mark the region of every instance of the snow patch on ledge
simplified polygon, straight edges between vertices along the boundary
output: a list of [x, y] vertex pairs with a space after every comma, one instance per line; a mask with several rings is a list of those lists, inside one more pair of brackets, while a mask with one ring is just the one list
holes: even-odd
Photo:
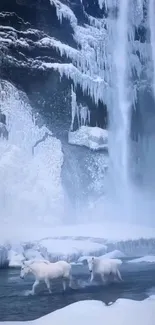
[[77, 145], [81, 146], [85, 146], [93, 150], [98, 150], [103, 149], [107, 150], [108, 148], [108, 131], [97, 127], [81, 126], [79, 129], [73, 132], [69, 132], [68, 136], [68, 140], [69, 144]]

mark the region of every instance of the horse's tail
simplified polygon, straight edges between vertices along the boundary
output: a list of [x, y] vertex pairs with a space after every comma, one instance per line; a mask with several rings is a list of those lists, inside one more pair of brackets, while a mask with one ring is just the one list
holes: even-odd
[[123, 281], [120, 271], [117, 269], [116, 271], [118, 279], [122, 282]]

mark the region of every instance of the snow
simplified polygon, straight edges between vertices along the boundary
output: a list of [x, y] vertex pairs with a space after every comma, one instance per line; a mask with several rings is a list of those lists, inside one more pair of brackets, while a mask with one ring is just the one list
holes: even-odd
[[43, 239], [37, 243], [40, 247], [40, 251], [42, 251], [42, 248], [47, 251], [48, 258], [51, 260], [56, 259], [60, 259], [75, 260], [79, 258], [79, 256], [88, 254], [91, 255], [94, 253], [99, 255], [101, 251], [105, 252], [107, 247], [104, 245], [92, 242], [89, 240], [77, 240], [65, 239], [67, 240], [59, 239], [53, 239], [49, 238], [47, 239]]
[[69, 143], [74, 145], [85, 146], [93, 150], [108, 149], [108, 131], [106, 130], [104, 130], [98, 127], [91, 127], [82, 125], [78, 130], [77, 130], [73, 132], [69, 132], [68, 137], [68, 141]]
[[[118, 259], [114, 257], [115, 258], [111, 257], [110, 258], [110, 253], [113, 253], [111, 252], [104, 255], [102, 255], [96, 258], [101, 259], [112, 259], [119, 265], [123, 264], [122, 263], [121, 259]], [[89, 261], [93, 256], [93, 255], [91, 256], [83, 256], [78, 259], [78, 263], [82, 263], [87, 261], [88, 263]]]
[[[119, 299], [113, 304], [109, 306], [105, 306], [105, 304], [100, 301], [92, 300], [76, 302], [70, 305], [33, 321], [27, 322], [27, 324], [42, 325], [44, 324], [49, 325], [53, 324], [55, 325], [59, 325], [63, 322], [63, 325], [80, 325], [93, 325], [97, 323], [98, 325], [103, 324], [103, 319], [105, 324], [112, 325], [116, 324], [121, 325], [137, 325], [137, 321], [141, 325], [154, 325], [154, 317], [155, 303], [154, 299], [147, 299], [142, 302], [122, 299]], [[16, 324], [23, 325], [26, 323], [24, 322], [5, 322], [6, 325], [12, 325]]]
[[87, 238], [96, 239], [94, 238], [102, 239], [106, 242], [111, 243], [116, 243], [122, 241], [126, 242], [129, 240], [134, 241], [132, 240], [149, 239], [155, 239], [155, 228], [151, 227], [151, 228], [140, 225], [136, 225], [120, 222], [108, 222], [104, 221], [103, 223], [91, 223], [75, 224], [67, 226], [56, 226], [54, 227], [49, 224], [48, 227], [42, 222], [42, 226], [36, 225], [31, 219], [31, 227], [19, 223], [16, 225], [10, 223], [10, 227], [4, 224], [1, 225], [1, 232], [0, 243], [3, 243], [7, 240], [13, 240], [17, 243], [23, 241], [27, 242], [31, 242], [36, 240], [40, 240], [44, 238], [57, 238], [61, 239], [65, 237], [72, 239]]
[[9, 262], [9, 267], [12, 268], [20, 267], [22, 265], [22, 261], [25, 259], [23, 254], [20, 254], [12, 250], [11, 249], [8, 255], [10, 256], [8, 256]]
[[23, 240], [24, 241], [30, 241], [39, 240], [43, 238], [49, 237], [58, 238], [65, 237], [69, 237], [73, 239], [80, 237], [87, 238], [99, 238], [109, 242], [113, 242], [133, 240], [138, 240], [142, 238], [148, 239], [155, 238], [155, 231], [154, 227], [150, 228], [144, 226], [125, 223], [113, 222], [111, 223], [106, 221], [102, 223], [76, 224], [77, 225], [51, 227], [53, 226], [46, 227], [42, 224], [41, 228], [37, 227], [35, 224], [31, 223], [31, 227], [26, 226], [22, 227], [22, 224], [17, 226], [12, 225], [14, 229], [14, 234], [11, 229], [2, 228], [1, 241], [15, 238], [19, 241]]
[[125, 254], [122, 252], [118, 250], [114, 250], [114, 251], [109, 252], [103, 255], [102, 258], [110, 258], [115, 259], [120, 258], [120, 259], [125, 257]]
[[144, 263], [142, 262], [146, 263], [144, 262], [149, 263], [155, 263], [155, 255], [148, 255], [146, 256], [142, 256], [144, 257], [134, 259], [128, 262], [129, 263]]
[[20, 242], [15, 245], [11, 243], [11, 239], [9, 244], [5, 244], [0, 251], [0, 267], [3, 267], [8, 262], [9, 267], [20, 267], [23, 260], [41, 260], [46, 259], [50, 261], [64, 260], [71, 261], [77, 261], [80, 256], [86, 255], [93, 255], [98, 256], [106, 252], [107, 248], [105, 245], [93, 242], [89, 240], [59, 239], [46, 238], [38, 241]]

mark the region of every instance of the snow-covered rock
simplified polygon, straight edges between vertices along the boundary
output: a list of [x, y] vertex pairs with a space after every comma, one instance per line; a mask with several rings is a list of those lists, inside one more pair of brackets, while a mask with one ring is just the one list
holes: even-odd
[[114, 250], [114, 251], [109, 252], [101, 256], [101, 258], [109, 258], [116, 259], [120, 259], [125, 257], [125, 254], [122, 252], [118, 250]]
[[26, 260], [25, 259], [24, 255], [17, 252], [13, 250], [10, 250], [8, 255], [9, 261], [9, 267], [13, 268], [20, 267], [21, 267], [22, 263], [22, 261]]
[[105, 245], [101, 244], [95, 243], [89, 240], [83, 240], [63, 239], [53, 239], [49, 238], [47, 239], [43, 239], [38, 242], [38, 247], [40, 247], [40, 251], [46, 251], [47, 255], [45, 256], [44, 254], [44, 258], [47, 258], [52, 261], [62, 259], [70, 261], [75, 261], [82, 255], [90, 255], [94, 254], [98, 256], [102, 253], [100, 252], [106, 252], [107, 247]]
[[9, 243], [8, 247], [0, 247], [0, 268], [3, 267], [7, 262], [9, 267], [20, 267], [24, 259], [28, 261], [33, 260], [43, 260], [45, 259], [51, 261], [56, 261], [61, 259], [66, 260], [72, 262], [76, 262], [80, 256], [87, 255], [93, 255], [98, 256], [106, 252], [107, 248], [105, 245], [93, 242], [89, 240], [60, 239], [45, 238], [47, 239], [42, 239], [38, 241], [22, 242], [18, 245], [13, 244]]
[[138, 258], [128, 261], [128, 263], [155, 263], [155, 255], [146, 255], [148, 256], [144, 256], [140, 258]]
[[79, 129], [73, 132], [69, 132], [68, 136], [68, 140], [69, 144], [77, 145], [81, 146], [85, 146], [93, 150], [108, 149], [108, 131], [104, 129], [97, 127], [81, 126]]

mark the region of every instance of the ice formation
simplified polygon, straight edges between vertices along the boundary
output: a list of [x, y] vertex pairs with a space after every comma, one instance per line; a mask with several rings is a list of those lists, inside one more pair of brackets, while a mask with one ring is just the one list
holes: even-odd
[[79, 129], [73, 132], [69, 132], [68, 137], [68, 141], [69, 143], [74, 145], [85, 146], [93, 150], [96, 150], [105, 149], [107, 152], [108, 148], [108, 134], [107, 130], [104, 130], [97, 127], [81, 126]]
[[2, 218], [1, 227], [5, 224], [10, 226], [15, 219], [17, 224], [23, 226], [28, 223], [35, 222], [43, 224], [47, 222], [59, 223], [64, 211], [64, 194], [61, 182], [61, 169], [63, 162], [63, 155], [60, 141], [54, 137], [50, 137], [38, 145], [35, 149], [34, 155], [32, 155], [32, 147], [47, 131], [46, 127], [38, 127], [33, 121], [32, 110], [25, 95], [21, 93], [13, 86], [7, 82], [2, 82], [0, 86], [0, 90], [4, 94], [1, 98], [1, 106], [7, 118], [7, 122], [9, 130], [9, 138], [8, 142], [0, 140], [0, 176], [1, 182], [0, 186], [1, 214]]

